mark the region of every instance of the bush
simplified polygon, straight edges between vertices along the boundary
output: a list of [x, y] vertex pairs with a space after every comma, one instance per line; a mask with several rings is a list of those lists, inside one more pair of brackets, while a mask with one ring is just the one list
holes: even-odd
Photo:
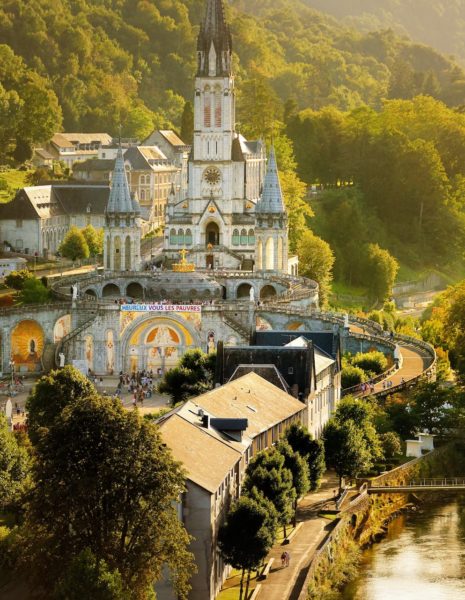
[[382, 352], [374, 351], [375, 352], [361, 353], [356, 354], [352, 361], [352, 365], [361, 369], [364, 371], [376, 374], [380, 374], [387, 370], [388, 362], [385, 356]]
[[341, 377], [342, 383], [342, 389], [347, 389], [353, 387], [362, 383], [368, 379], [365, 373], [361, 368], [349, 365], [348, 365], [343, 368]]

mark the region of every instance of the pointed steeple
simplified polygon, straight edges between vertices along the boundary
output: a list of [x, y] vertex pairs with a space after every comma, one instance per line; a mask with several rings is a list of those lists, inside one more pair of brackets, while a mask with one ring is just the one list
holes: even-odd
[[223, 0], [207, 0], [205, 15], [204, 20], [200, 27], [197, 46], [198, 54], [198, 76], [227, 76], [231, 74], [232, 40], [229, 27], [225, 19], [224, 11]]
[[276, 158], [274, 147], [272, 145], [269, 157], [263, 187], [263, 191], [260, 199], [256, 205], [256, 213], [265, 214], [285, 214], [286, 212], [284, 204], [283, 196], [278, 173]]
[[111, 182], [111, 189], [108, 204], [106, 210], [107, 214], [111, 214], [140, 213], [140, 208], [138, 202], [131, 197], [129, 186], [126, 173], [123, 154], [121, 145], [118, 150]]

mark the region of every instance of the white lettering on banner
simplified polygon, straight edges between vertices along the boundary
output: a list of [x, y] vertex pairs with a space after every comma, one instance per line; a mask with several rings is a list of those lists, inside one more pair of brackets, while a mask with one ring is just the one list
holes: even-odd
[[125, 304], [120, 307], [122, 312], [188, 312], [201, 313], [201, 305], [176, 305], [148, 304]]

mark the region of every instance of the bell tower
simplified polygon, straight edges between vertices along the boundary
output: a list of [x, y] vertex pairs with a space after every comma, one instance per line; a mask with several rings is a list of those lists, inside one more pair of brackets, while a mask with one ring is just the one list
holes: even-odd
[[194, 118], [194, 161], [231, 161], [232, 145], [235, 127], [235, 111], [234, 78], [232, 72], [232, 41], [229, 27], [225, 20], [223, 0], [207, 0], [204, 19], [200, 29], [197, 47], [198, 68], [195, 83]]

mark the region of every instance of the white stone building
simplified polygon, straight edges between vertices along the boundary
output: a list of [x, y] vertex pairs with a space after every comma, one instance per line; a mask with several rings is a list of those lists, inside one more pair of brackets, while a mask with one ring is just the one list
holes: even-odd
[[221, 0], [209, 0], [198, 39], [198, 69], [195, 81], [194, 116], [194, 141], [189, 159], [187, 193], [174, 194], [169, 198], [165, 234], [165, 254], [169, 261], [176, 258], [180, 249], [185, 248], [190, 251], [190, 259], [200, 268], [225, 268], [287, 272], [287, 222], [274, 154], [271, 154], [266, 178], [265, 146], [261, 141], [249, 142], [236, 131], [234, 78], [232, 68], [232, 41]]

